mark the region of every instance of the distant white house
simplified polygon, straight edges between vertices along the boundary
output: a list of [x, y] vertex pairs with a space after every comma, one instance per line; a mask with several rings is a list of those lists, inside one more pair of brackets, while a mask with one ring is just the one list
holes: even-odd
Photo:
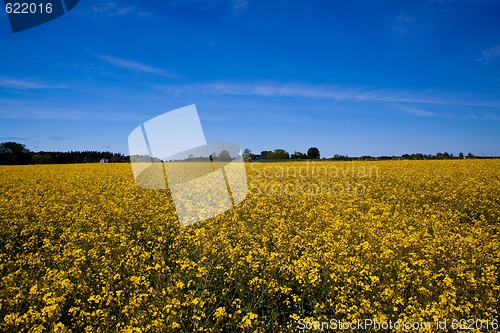
[[109, 163], [109, 159], [101, 158], [100, 162], [98, 163]]

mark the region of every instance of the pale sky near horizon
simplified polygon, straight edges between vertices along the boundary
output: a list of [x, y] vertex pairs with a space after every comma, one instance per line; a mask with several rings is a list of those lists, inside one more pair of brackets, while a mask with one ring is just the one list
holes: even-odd
[[323, 157], [341, 154], [352, 156], [371, 155], [432, 154], [442, 152], [500, 156], [500, 0], [340, 1], [187, 0], [105, 1], [81, 1], [72, 11], [46, 24], [13, 34], [5, 10], [0, 13], [0, 142], [13, 141], [23, 143], [32, 151], [106, 150], [128, 154], [127, 141], [130, 132], [145, 121], [171, 110], [196, 103], [207, 141], [229, 141], [258, 153], [263, 150], [282, 149], [305, 152], [312, 146], [318, 147]]

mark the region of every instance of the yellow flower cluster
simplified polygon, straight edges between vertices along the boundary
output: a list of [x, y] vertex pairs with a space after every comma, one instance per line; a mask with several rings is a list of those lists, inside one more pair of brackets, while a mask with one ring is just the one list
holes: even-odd
[[246, 163], [249, 192], [245, 200], [235, 208], [208, 220], [186, 227], [180, 227], [169, 191], [144, 189], [135, 185], [129, 164], [0, 166], [0, 332], [171, 332], [277, 332], [296, 331], [299, 322], [312, 324], [333, 319], [348, 322], [367, 319], [405, 323], [470, 318], [490, 321], [499, 317], [500, 279], [500, 160], [455, 160], [451, 161], [317, 162]]

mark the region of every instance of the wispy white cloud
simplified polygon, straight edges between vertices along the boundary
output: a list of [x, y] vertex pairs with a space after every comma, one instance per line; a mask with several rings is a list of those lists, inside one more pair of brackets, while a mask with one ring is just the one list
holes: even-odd
[[[410, 115], [418, 117], [470, 120], [485, 120], [498, 121], [500, 114], [500, 99], [496, 96], [468, 94], [456, 92], [445, 92], [433, 90], [411, 90], [387, 88], [348, 87], [342, 86], [268, 82], [241, 83], [227, 82], [209, 82], [185, 85], [156, 87], [162, 91], [178, 97], [183, 95], [190, 98], [198, 98], [202, 96], [251, 96], [269, 98], [271, 99], [258, 102], [277, 105], [271, 98], [296, 98], [305, 99], [299, 103], [308, 103], [306, 99], [342, 102], [344, 106], [360, 110], [375, 108], [383, 110], [398, 110]], [[283, 103], [282, 99], [277, 103]]]
[[111, 1], [103, 1], [92, 5], [85, 3], [78, 6], [76, 10], [72, 12], [81, 16], [97, 18], [102, 17], [109, 17], [109, 18], [125, 16], [133, 16], [141, 18], [152, 18], [152, 13], [143, 10], [141, 6], [136, 6], [136, 4], [139, 5], [139, 3], [133, 4], [135, 5], [124, 4], [120, 0], [118, 3]]
[[250, 0], [169, 0], [167, 1], [170, 5], [177, 6], [182, 6], [191, 5], [202, 6], [202, 8], [217, 8], [225, 13], [221, 15], [226, 15], [229, 10], [229, 16], [224, 18], [226, 19], [235, 17], [245, 11], [250, 3]]
[[173, 78], [177, 76], [166, 71], [162, 69], [144, 64], [137, 62], [121, 58], [107, 55], [100, 55], [99, 58], [104, 61], [114, 66], [122, 68], [133, 71], [141, 72], [155, 75], [165, 77]]
[[408, 114], [419, 117], [436, 117], [449, 119], [470, 120], [496, 121], [500, 120], [500, 117], [494, 114], [487, 112], [483, 112], [476, 110], [472, 111], [468, 111], [468, 109], [459, 110], [447, 108], [446, 111], [437, 112], [426, 110], [420, 108], [405, 106], [397, 106], [397, 109], [401, 110]]
[[413, 16], [403, 12], [403, 13], [398, 14], [394, 21], [393, 29], [396, 33], [403, 34], [414, 28], [416, 23], [416, 18]]
[[120, 6], [113, 2], [104, 2], [100, 4], [92, 6], [89, 11], [92, 16], [105, 16], [112, 17], [125, 15], [131, 13], [136, 9], [132, 6]]
[[161, 86], [160, 90], [176, 95], [187, 94], [222, 95], [238, 95], [272, 97], [294, 97], [316, 99], [326, 99], [338, 101], [354, 101], [361, 102], [365, 101], [405, 103], [430, 104], [456, 106], [471, 106], [500, 108], [500, 101], [498, 98], [493, 100], [486, 98], [476, 97], [472, 96], [467, 99], [464, 94], [443, 93], [443, 92], [429, 90], [423, 91], [416, 91], [399, 89], [381, 88], [347, 87], [331, 85], [318, 85], [291, 83], [268, 82], [246, 83], [218, 82], [206, 82], [197, 84]]
[[7, 77], [0, 77], [0, 87], [12, 89], [18, 89], [22, 90], [37, 89], [37, 90], [44, 89], [62, 89], [67, 87], [63, 85], [55, 85], [30, 79], [23, 79]]
[[29, 139], [30, 138], [22, 137], [13, 136], [9, 136], [7, 137], [0, 137], [0, 140], [17, 141], [28, 141]]
[[30, 103], [22, 103], [18, 105], [0, 105], [0, 119], [34, 119], [57, 120], [75, 120], [77, 121], [86, 119], [99, 120], [125, 121], [130, 120], [136, 121], [141, 119], [140, 115], [128, 110], [121, 112], [113, 111], [99, 105], [94, 104], [79, 106], [74, 105], [66, 107], [62, 107], [58, 105], [46, 104], [42, 103], [42, 105], [32, 102]]
[[500, 57], [500, 44], [491, 48], [484, 50], [481, 57], [477, 60], [484, 62], [483, 63], [487, 64], [492, 60], [496, 58]]
[[30, 105], [26, 107], [20, 107], [9, 109], [0, 109], [0, 118], [7, 119], [51, 119], [80, 120], [85, 118], [85, 113], [80, 111], [75, 111], [68, 108], [55, 108], [45, 107], [36, 109], [33, 105]]
[[246, 9], [249, 4], [249, 1], [247, 0], [235, 0], [232, 5], [233, 14], [236, 15], [242, 12]]
[[499, 121], [500, 117], [496, 115], [490, 113], [486, 113], [470, 112], [472, 113], [458, 114], [448, 114], [446, 115], [449, 119], [450, 118], [465, 120], [473, 120], [494, 121]]
[[121, 16], [127, 14], [131, 12], [136, 8], [134, 7], [119, 7], [113, 12], [108, 14], [108, 16], [112, 16], [110, 17], [117, 16]]
[[421, 109], [417, 108], [409, 107], [400, 107], [400, 109], [409, 114], [420, 117], [434, 117], [438, 115], [436, 113]]
[[428, 3], [448, 4], [457, 3], [470, 3], [474, 4], [481, 3], [494, 3], [499, 1], [497, 0], [427, 0]]

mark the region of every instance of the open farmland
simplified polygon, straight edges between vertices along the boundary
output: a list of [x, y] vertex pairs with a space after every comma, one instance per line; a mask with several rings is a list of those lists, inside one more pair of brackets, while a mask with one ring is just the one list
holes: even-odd
[[[500, 281], [500, 160], [455, 160], [451, 161], [317, 162], [246, 163], [249, 193], [246, 199], [234, 209], [208, 220], [186, 227], [180, 226], [168, 191], [140, 189], [134, 182], [130, 164], [91, 164], [0, 167], [1, 180], [0, 213], [0, 331], [108, 332], [112, 331], [137, 332], [193, 331], [258, 332], [294, 331], [334, 320], [345, 322], [369, 319], [380, 322], [418, 323], [446, 321], [450, 331], [453, 319], [482, 319], [483, 331], [492, 331], [499, 315]], [[423, 327], [422, 331], [436, 331], [435, 327]]]

